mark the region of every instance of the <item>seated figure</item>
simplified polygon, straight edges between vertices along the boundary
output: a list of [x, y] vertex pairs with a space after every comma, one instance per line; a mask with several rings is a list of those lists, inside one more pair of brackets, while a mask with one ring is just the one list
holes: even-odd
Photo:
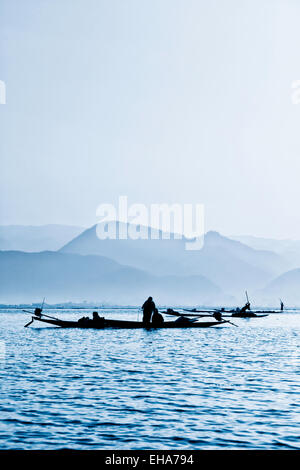
[[164, 322], [164, 318], [158, 311], [156, 307], [152, 316], [152, 325], [158, 326], [162, 324]]

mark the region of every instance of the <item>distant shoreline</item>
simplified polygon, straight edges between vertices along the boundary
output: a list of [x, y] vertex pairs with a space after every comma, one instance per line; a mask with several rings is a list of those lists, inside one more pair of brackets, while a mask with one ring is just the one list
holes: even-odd
[[[74, 310], [104, 310], [111, 309], [118, 310], [125, 309], [129, 310], [130, 309], [134, 310], [142, 308], [138, 305], [113, 305], [79, 304], [72, 304], [68, 303], [64, 304], [58, 303], [60, 304], [44, 304], [44, 310], [67, 310], [65, 309]], [[0, 304], [0, 310], [11, 309], [19, 310], [22, 309], [34, 309], [41, 306], [41, 303], [34, 303], [32, 304]], [[300, 307], [295, 306], [286, 308], [282, 311], [277, 311], [280, 313], [295, 311], [299, 311]], [[199, 308], [208, 309], [212, 310], [222, 308], [219, 306], [203, 305], [199, 306]], [[172, 305], [172, 308], [179, 309], [188, 308], [192, 308], [196, 306], [184, 305]], [[169, 305], [161, 305], [157, 304], [159, 309], [168, 308], [171, 306]], [[221, 307], [227, 308], [234, 308], [237, 306], [227, 305]], [[259, 304], [256, 308], [266, 308], [260, 305]], [[267, 310], [271, 310], [276, 307], [268, 307]]]

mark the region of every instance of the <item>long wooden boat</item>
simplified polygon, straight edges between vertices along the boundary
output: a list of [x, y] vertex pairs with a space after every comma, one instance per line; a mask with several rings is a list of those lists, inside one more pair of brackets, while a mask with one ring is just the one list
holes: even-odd
[[89, 320], [83, 323], [76, 321], [69, 321], [57, 319], [52, 319], [36, 317], [32, 317], [32, 320], [34, 320], [46, 323], [63, 328], [81, 328], [85, 329], [90, 328], [97, 329], [110, 328], [133, 329], [148, 328], [146, 329], [177, 328], [205, 328], [212, 327], [228, 322], [224, 321], [200, 322], [194, 322], [190, 321], [184, 322], [171, 321], [167, 321], [159, 325], [148, 324], [150, 326], [145, 326], [142, 322], [134, 321], [118, 320], [104, 319], [103, 322], [94, 322], [93, 320]]
[[[236, 313], [232, 313], [231, 317], [236, 318], [260, 318], [268, 316], [270, 314], [259, 314], [252, 312], [234, 312]], [[275, 313], [274, 311], [273, 313]]]
[[[171, 309], [167, 309], [169, 310], [163, 312], [164, 314], [177, 316], [202, 318], [203, 317], [212, 317], [217, 314], [221, 314], [222, 318], [260, 318], [265, 317], [269, 315], [269, 313], [263, 314], [259, 314], [259, 315], [255, 312], [250, 311], [242, 312], [238, 312], [234, 311], [231, 315], [225, 313], [230, 313], [230, 311], [208, 311], [210, 310], [182, 309], [187, 312], [192, 312], [190, 313], [180, 313]], [[211, 312], [208, 314], [200, 314], [203, 312]]]

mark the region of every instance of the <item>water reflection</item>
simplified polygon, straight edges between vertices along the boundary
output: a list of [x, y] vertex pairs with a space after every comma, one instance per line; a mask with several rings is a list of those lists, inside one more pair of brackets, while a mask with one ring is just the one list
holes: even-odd
[[[236, 448], [260, 449], [299, 448], [299, 349], [300, 315], [296, 313], [272, 316], [257, 320], [235, 320], [239, 328], [230, 327], [202, 330], [62, 330], [50, 327], [23, 327], [29, 317], [24, 314], [6, 311], [1, 313], [1, 340], [6, 348], [5, 362], [1, 361], [0, 448], [36, 449], [40, 448], [127, 449], [199, 448], [203, 449]], [[104, 312], [107, 317], [136, 319], [136, 312], [115, 312]], [[67, 319], [79, 318], [85, 312], [61, 311], [52, 313]]]

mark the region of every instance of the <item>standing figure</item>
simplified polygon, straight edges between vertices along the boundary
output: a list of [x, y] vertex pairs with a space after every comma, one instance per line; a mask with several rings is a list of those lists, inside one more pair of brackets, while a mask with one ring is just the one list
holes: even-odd
[[149, 325], [151, 321], [151, 316], [155, 309], [155, 304], [153, 301], [152, 297], [149, 297], [144, 303], [142, 307], [143, 311], [143, 322], [145, 325]]

